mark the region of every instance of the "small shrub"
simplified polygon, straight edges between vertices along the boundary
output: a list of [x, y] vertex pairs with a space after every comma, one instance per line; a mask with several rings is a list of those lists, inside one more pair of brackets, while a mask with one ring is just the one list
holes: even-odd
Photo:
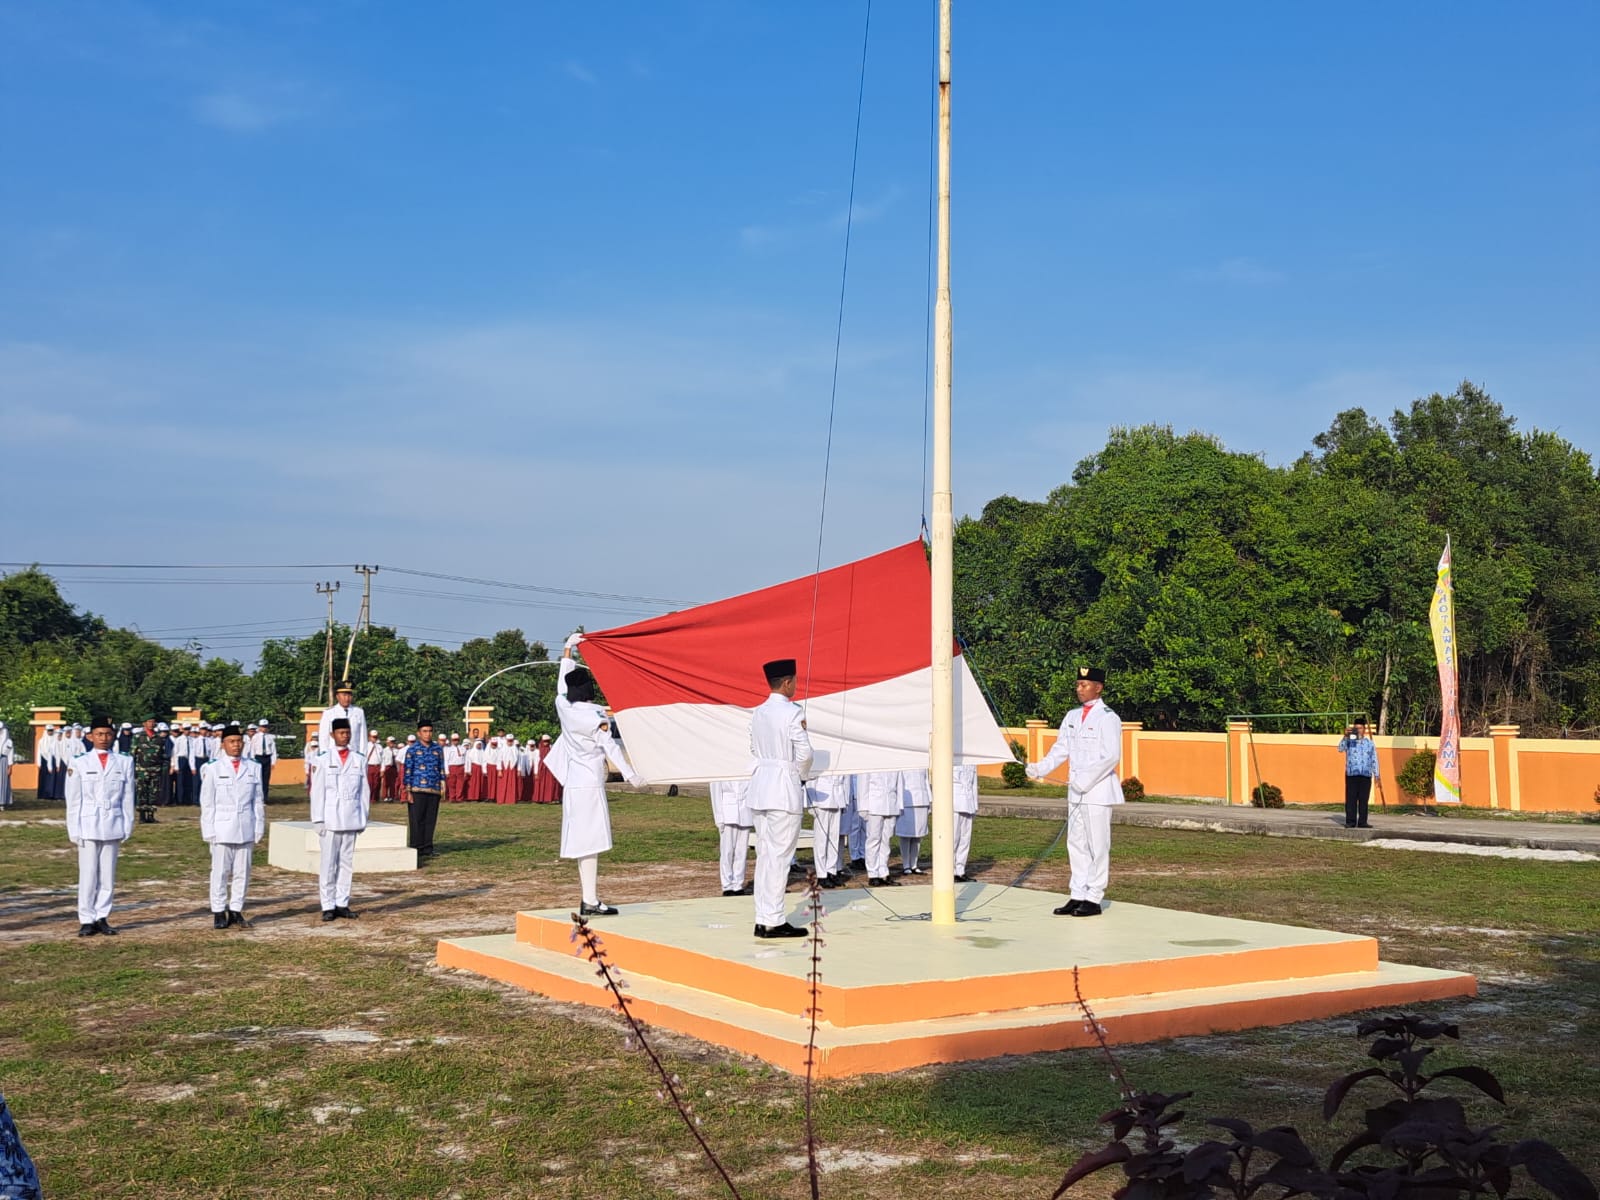
[[1478, 1126], [1461, 1101], [1436, 1084], [1475, 1089], [1500, 1106], [1505, 1103], [1501, 1085], [1489, 1071], [1473, 1064], [1424, 1071], [1437, 1039], [1459, 1037], [1457, 1026], [1409, 1014], [1361, 1021], [1357, 1036], [1374, 1039], [1367, 1054], [1379, 1063], [1336, 1079], [1324, 1093], [1323, 1118], [1332, 1122], [1354, 1087], [1367, 1081], [1386, 1086], [1387, 1103], [1365, 1109], [1360, 1125], [1324, 1167], [1292, 1125], [1261, 1129], [1229, 1116], [1208, 1119], [1217, 1137], [1190, 1136], [1182, 1146], [1172, 1130], [1186, 1115], [1178, 1105], [1194, 1093], [1156, 1093], [1131, 1088], [1080, 992], [1078, 1002], [1122, 1092], [1121, 1103], [1099, 1119], [1113, 1134], [1109, 1144], [1083, 1155], [1067, 1172], [1052, 1200], [1089, 1175], [1116, 1166], [1128, 1182], [1113, 1194], [1126, 1200], [1210, 1200], [1214, 1197], [1303, 1196], [1334, 1200], [1393, 1200], [1397, 1197], [1464, 1200], [1531, 1194], [1531, 1183], [1558, 1200], [1597, 1200], [1595, 1185], [1554, 1146], [1538, 1138], [1501, 1142], [1498, 1125]]
[[1026, 749], [1020, 742], [1012, 741], [1009, 746], [1017, 759], [1024, 760], [1004, 763], [1001, 772], [1004, 785], [1009, 788], [1028, 787], [1029, 781], [1026, 772]]
[[1254, 807], [1269, 809], [1280, 809], [1284, 807], [1284, 799], [1282, 789], [1264, 781], [1252, 789], [1251, 802]]
[[1137, 777], [1131, 777], [1121, 782], [1121, 786], [1124, 800], [1130, 802], [1144, 801], [1146, 794], [1144, 786]]
[[1436, 756], [1433, 751], [1424, 749], [1411, 755], [1398, 773], [1396, 781], [1400, 791], [1415, 801], [1420, 801], [1432, 796]]

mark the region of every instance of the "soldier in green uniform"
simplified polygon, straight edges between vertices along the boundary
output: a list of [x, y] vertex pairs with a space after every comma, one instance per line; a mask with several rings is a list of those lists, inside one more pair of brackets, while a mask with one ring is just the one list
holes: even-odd
[[135, 767], [136, 807], [141, 823], [152, 823], [156, 822], [155, 809], [163, 798], [163, 783], [169, 768], [169, 752], [165, 738], [157, 731], [155, 720], [145, 720], [141, 734], [133, 740], [132, 753]]

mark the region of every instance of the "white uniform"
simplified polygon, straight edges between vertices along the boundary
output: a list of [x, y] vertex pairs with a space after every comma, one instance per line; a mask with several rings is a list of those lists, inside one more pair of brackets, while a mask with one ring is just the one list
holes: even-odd
[[891, 836], [901, 808], [900, 771], [880, 771], [857, 776], [856, 805], [863, 822], [865, 836], [864, 857], [869, 880], [887, 878]]
[[13, 799], [11, 781], [11, 769], [16, 759], [12, 740], [3, 721], [0, 721], [0, 808], [12, 807]]
[[901, 810], [897, 817], [895, 830], [900, 842], [902, 874], [920, 874], [920, 842], [928, 835], [932, 800], [928, 771], [924, 769], [899, 772]]
[[319, 743], [326, 751], [334, 749], [331, 735], [332, 723], [335, 719], [344, 718], [349, 720], [351, 732], [350, 747], [357, 751], [367, 743], [367, 727], [363, 709], [358, 706], [347, 707], [336, 704], [324, 710], [319, 721], [318, 736]]
[[953, 773], [953, 792], [954, 824], [953, 831], [954, 853], [954, 875], [959, 876], [964, 875], [970, 851], [974, 817], [978, 811], [978, 800], [977, 767], [969, 765], [955, 765]]
[[79, 879], [78, 912], [80, 924], [92, 924], [108, 917], [112, 907], [116, 863], [122, 842], [132, 835], [135, 813], [135, 772], [131, 758], [109, 750], [103, 762], [100, 752], [91, 750], [73, 758], [67, 772], [65, 795], [68, 837], [79, 850]]
[[754, 819], [748, 804], [749, 781], [745, 780], [711, 781], [709, 787], [713, 819], [718, 828], [721, 887], [724, 892], [741, 891], [745, 885], [749, 849]]
[[231, 759], [223, 755], [202, 768], [200, 797], [202, 838], [211, 848], [210, 904], [213, 915], [229, 911], [242, 914], [249, 878], [253, 851], [266, 831], [265, 794], [260, 765], [250, 758]]
[[818, 878], [824, 878], [840, 874], [842, 869], [840, 840], [844, 815], [854, 797], [854, 775], [831, 775], [811, 780], [806, 787], [807, 800], [812, 812], [814, 865]]
[[786, 923], [784, 896], [801, 822], [804, 774], [810, 769], [814, 755], [805, 726], [802, 708], [776, 691], [752, 711], [750, 740], [753, 763], [748, 802], [755, 822], [757, 849], [755, 892], [755, 924], [772, 927]]
[[1044, 778], [1064, 761], [1069, 764], [1068, 796], [1069, 806], [1068, 844], [1072, 899], [1100, 904], [1108, 882], [1111, 832], [1110, 806], [1124, 802], [1117, 770], [1121, 756], [1122, 730], [1120, 718], [1100, 699], [1070, 711], [1062, 722], [1054, 746], [1041, 762], [1026, 767], [1029, 778]]
[[342, 757], [337, 747], [332, 747], [319, 757], [313, 777], [310, 806], [311, 820], [319, 825], [321, 862], [319, 879], [321, 907], [325, 911], [349, 906], [353, 878], [353, 854], [357, 835], [366, 828], [371, 800], [364, 756], [352, 748]]
[[562, 731], [546, 763], [564, 787], [559, 857], [578, 860], [582, 902], [591, 906], [600, 904], [597, 889], [598, 855], [613, 847], [605, 787], [608, 758], [632, 786], [643, 785], [622, 747], [611, 735], [611, 720], [602, 705], [588, 701], [571, 701], [567, 693], [567, 677], [577, 664], [565, 653], [559, 665], [555, 706]]

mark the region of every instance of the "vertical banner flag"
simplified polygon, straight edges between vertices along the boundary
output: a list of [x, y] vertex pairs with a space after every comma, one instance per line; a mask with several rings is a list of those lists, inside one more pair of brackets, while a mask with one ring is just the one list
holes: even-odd
[[1439, 674], [1442, 710], [1442, 722], [1434, 775], [1434, 798], [1437, 803], [1461, 804], [1457, 658], [1450, 541], [1447, 534], [1447, 542], [1438, 565], [1436, 585], [1432, 599], [1430, 622]]
[[[856, 562], [747, 594], [613, 629], [584, 634], [581, 652], [617, 717], [617, 726], [634, 767], [653, 784], [750, 777], [750, 711], [769, 695], [761, 669], [768, 659], [798, 659], [798, 701], [805, 707], [816, 775], [928, 768], [931, 730], [931, 576], [920, 540]], [[1013, 756], [962, 655], [955, 659], [956, 764], [1009, 762]]]

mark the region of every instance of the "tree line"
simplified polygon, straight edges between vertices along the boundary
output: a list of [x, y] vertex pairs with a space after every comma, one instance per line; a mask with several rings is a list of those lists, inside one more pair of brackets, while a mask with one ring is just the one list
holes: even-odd
[[[1526, 736], [1573, 736], [1600, 732], [1600, 482], [1589, 456], [1552, 432], [1525, 431], [1483, 390], [1465, 383], [1448, 396], [1433, 394], [1380, 421], [1359, 408], [1341, 412], [1296, 462], [1277, 468], [1206, 435], [1158, 426], [1119, 429], [1041, 503], [1001, 496], [956, 528], [956, 627], [1003, 723], [1058, 718], [1074, 701], [1075, 666], [1086, 661], [1110, 668], [1112, 697], [1122, 715], [1158, 729], [1215, 729], [1230, 713], [1365, 712], [1388, 734], [1436, 733], [1441, 712], [1427, 610], [1446, 533], [1453, 541], [1463, 729], [1481, 735], [1492, 723], [1520, 723]], [[0, 717], [24, 733], [31, 703], [63, 703], [69, 721], [100, 710], [133, 721], [194, 703], [211, 719], [269, 719], [280, 732], [299, 731], [300, 706], [320, 699], [324, 684], [324, 637], [267, 641], [255, 668], [156, 643], [71, 607], [48, 576], [34, 568], [0, 578]], [[448, 651], [375, 628], [356, 639], [351, 672], [372, 726], [400, 734], [422, 713], [456, 730], [471, 688], [501, 667], [546, 657], [546, 647], [510, 629]], [[496, 706], [495, 721], [521, 734], [554, 731], [553, 670], [530, 669], [498, 678], [480, 699]], [[350, 629], [336, 627], [336, 646], [344, 647]]]
[[[203, 659], [196, 649], [167, 647], [75, 609], [61, 595], [53, 579], [35, 568], [0, 577], [0, 716], [24, 746], [33, 704], [63, 704], [68, 722], [102, 713], [137, 724], [147, 717], [170, 720], [175, 706], [198, 706], [209, 720], [269, 721], [278, 734], [300, 735], [301, 706], [320, 702], [325, 693], [324, 635], [266, 641], [254, 671], [222, 658]], [[421, 715], [433, 718], [442, 732], [464, 731], [462, 705], [475, 686], [500, 668], [547, 658], [546, 647], [513, 629], [470, 641], [453, 651], [432, 645], [412, 645], [390, 628], [374, 627], [355, 639], [350, 671], [371, 728], [403, 736]], [[495, 706], [494, 723], [522, 735], [555, 732], [554, 670], [533, 668], [497, 678], [478, 698]], [[351, 629], [335, 625], [334, 634], [341, 660]]]
[[1450, 395], [1429, 395], [1381, 422], [1359, 408], [1341, 412], [1299, 459], [1283, 468], [1226, 448], [1213, 437], [1156, 426], [1118, 429], [1041, 503], [1001, 496], [956, 528], [956, 626], [1005, 723], [1060, 716], [1073, 702], [1074, 665], [1085, 661], [1109, 667], [1113, 700], [1123, 716], [1162, 729], [1216, 729], [1229, 714], [1365, 711], [1388, 734], [1437, 733], [1441, 705], [1427, 613], [1446, 534], [1452, 540], [1463, 731], [1482, 735], [1495, 723], [1518, 723], [1525, 736], [1573, 736], [1600, 732], [1600, 483], [1590, 456], [1552, 432], [1517, 430], [1515, 419], [1481, 389], [1466, 382]]

